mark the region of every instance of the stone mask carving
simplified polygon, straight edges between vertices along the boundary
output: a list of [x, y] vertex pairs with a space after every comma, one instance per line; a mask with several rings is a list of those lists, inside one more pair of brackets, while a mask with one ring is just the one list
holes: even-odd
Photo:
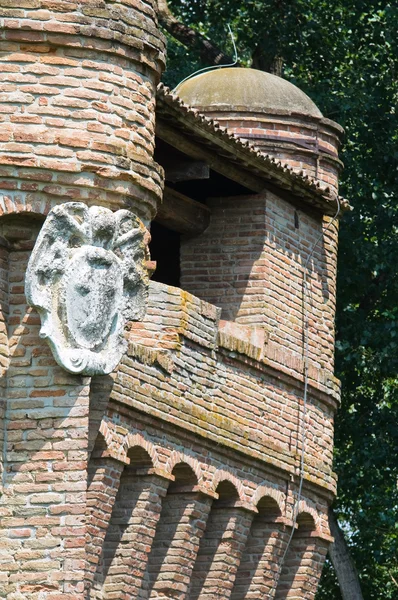
[[126, 321], [140, 320], [145, 316], [149, 277], [146, 265], [148, 254], [147, 244], [148, 238], [147, 230], [137, 216], [125, 209], [114, 213], [103, 207], [87, 207], [84, 203], [70, 202], [58, 206], [51, 210], [42, 228], [29, 261], [26, 277], [26, 295], [29, 304], [38, 310], [41, 317], [40, 336], [48, 341], [58, 364], [70, 372], [88, 375], [107, 374], [113, 371], [118, 364], [125, 349], [124, 326]]

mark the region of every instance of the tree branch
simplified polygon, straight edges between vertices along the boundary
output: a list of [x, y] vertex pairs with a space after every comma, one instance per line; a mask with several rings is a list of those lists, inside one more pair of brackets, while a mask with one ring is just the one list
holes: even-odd
[[329, 555], [335, 571], [339, 584], [343, 600], [363, 600], [358, 574], [343, 534], [332, 508], [329, 508], [329, 524], [331, 533], [335, 540], [333, 544], [329, 547]]
[[396, 579], [394, 577], [390, 571], [389, 573], [391, 578], [396, 587], [398, 588], [398, 583]]
[[212, 42], [190, 27], [183, 24], [172, 14], [168, 6], [167, 0], [158, 0], [159, 18], [160, 23], [170, 35], [187, 47], [198, 50], [201, 60], [212, 65], [230, 64], [234, 62], [233, 59]]
[[252, 56], [252, 68], [268, 72], [278, 76], [282, 78], [284, 59], [280, 56], [276, 56], [274, 55], [270, 56], [266, 54], [260, 45], [255, 50]]

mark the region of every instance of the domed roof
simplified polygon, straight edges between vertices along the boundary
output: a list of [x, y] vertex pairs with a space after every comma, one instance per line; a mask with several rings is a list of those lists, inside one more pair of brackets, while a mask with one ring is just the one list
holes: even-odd
[[204, 112], [211, 111], [237, 111], [252, 112], [297, 113], [313, 117], [322, 118], [322, 114], [313, 101], [303, 92], [290, 82], [272, 74], [254, 69], [233, 67], [235, 68], [222, 68], [206, 72], [193, 77], [180, 84], [175, 90], [176, 94], [187, 104]]

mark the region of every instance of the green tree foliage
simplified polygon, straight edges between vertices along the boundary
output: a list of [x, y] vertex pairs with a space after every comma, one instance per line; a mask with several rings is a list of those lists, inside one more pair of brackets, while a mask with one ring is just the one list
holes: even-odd
[[[283, 75], [310, 95], [326, 116], [340, 123], [346, 129], [346, 139], [341, 155], [345, 165], [341, 187], [342, 194], [348, 198], [355, 209], [341, 224], [338, 287], [336, 370], [343, 384], [342, 406], [336, 421], [336, 439], [335, 466], [339, 476], [339, 493], [335, 506], [359, 572], [365, 600], [391, 600], [398, 598], [398, 490], [397, 486], [398, 468], [398, 118], [397, 111], [398, 89], [398, 4], [373, 0], [169, 0], [169, 6], [175, 15], [231, 54], [233, 50], [226, 30], [229, 22], [235, 34], [241, 63], [266, 69], [278, 55], [284, 59]], [[195, 52], [170, 40], [166, 82], [172, 86], [196, 69], [205, 66], [198, 63]], [[326, 565], [317, 600], [340, 600], [341, 596], [331, 567]]]

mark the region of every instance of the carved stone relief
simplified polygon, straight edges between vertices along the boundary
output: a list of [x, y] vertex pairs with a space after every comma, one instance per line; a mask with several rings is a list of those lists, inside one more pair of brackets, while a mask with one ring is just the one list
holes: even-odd
[[26, 295], [29, 304], [38, 310], [41, 317], [40, 336], [48, 341], [57, 362], [69, 372], [87, 375], [107, 374], [113, 371], [118, 364], [125, 349], [124, 328], [126, 321], [140, 320], [145, 316], [149, 277], [146, 265], [148, 257], [146, 229], [137, 216], [126, 210], [120, 210], [115, 213], [103, 207], [87, 207], [84, 203], [70, 202], [58, 206], [51, 210], [42, 228], [29, 261], [26, 277]]

